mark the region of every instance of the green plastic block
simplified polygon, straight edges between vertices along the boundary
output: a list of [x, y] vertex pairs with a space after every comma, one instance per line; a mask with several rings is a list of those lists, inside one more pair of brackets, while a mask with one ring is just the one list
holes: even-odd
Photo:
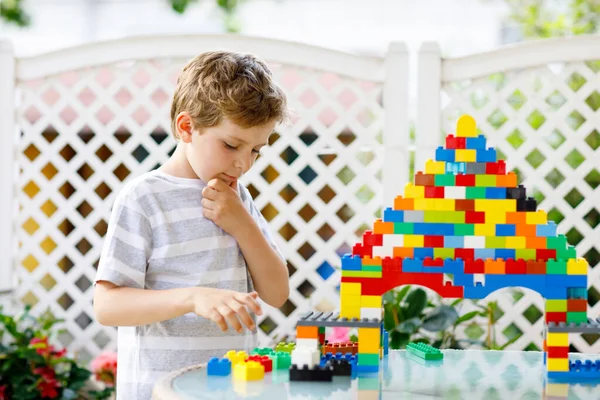
[[251, 353], [251, 355], [261, 355], [261, 356], [274, 354], [275, 352], [273, 349], [269, 348], [254, 348]]
[[573, 246], [569, 246], [565, 249], [561, 249], [557, 250], [557, 259], [566, 260], [574, 258], [577, 258], [576, 251], [574, 247]]
[[454, 236], [469, 236], [474, 235], [474, 224], [455, 224], [454, 229]]
[[566, 312], [567, 310], [567, 300], [546, 300], [546, 312]]
[[465, 212], [463, 211], [453, 211], [449, 212], [444, 212], [444, 222], [447, 223], [464, 224], [465, 220]]
[[567, 323], [586, 323], [588, 322], [587, 313], [585, 312], [567, 312]]
[[295, 348], [295, 343], [291, 342], [287, 343], [283, 342], [279, 342], [281, 343], [278, 343], [275, 349], [276, 352], [282, 352], [291, 353]]
[[364, 265], [366, 266], [362, 266], [361, 271], [382, 272], [382, 266]]
[[506, 246], [506, 238], [504, 237], [489, 236], [485, 238], [485, 246], [486, 248], [497, 249], [504, 249]]
[[547, 274], [552, 275], [566, 275], [567, 273], [567, 267], [566, 262], [567, 261], [558, 259], [560, 260], [549, 259], [546, 264], [546, 270]]
[[268, 354], [271, 359], [273, 364], [273, 370], [289, 369], [291, 365], [291, 354], [286, 352], [275, 352], [277, 353]]
[[397, 234], [414, 234], [414, 223], [399, 222], [395, 222], [394, 225], [394, 233]]
[[[481, 188], [490, 187], [496, 187], [496, 175], [476, 175], [475, 178], [475, 185], [478, 187], [483, 187]], [[481, 197], [485, 199], [485, 196]]]
[[348, 277], [369, 278], [381, 278], [382, 276], [382, 271], [358, 271], [346, 270], [342, 270], [342, 277]]
[[427, 223], [438, 223], [443, 221], [445, 212], [441, 211], [431, 210], [425, 210], [424, 213], [424, 222]]
[[434, 248], [434, 258], [440, 258], [444, 260], [448, 258], [454, 258], [455, 254], [455, 249], [451, 248]]
[[434, 180], [434, 185], [437, 186], [455, 186], [455, 175], [453, 174], [436, 174]]
[[443, 354], [440, 350], [429, 345], [421, 342], [418, 343], [412, 342], [407, 345], [406, 350], [411, 353], [418, 356], [423, 359], [428, 360], [439, 360], [443, 359]]
[[358, 365], [379, 365], [380, 358], [379, 354], [362, 353], [358, 353]]
[[516, 249], [516, 259], [533, 260], [537, 259], [536, 258], [536, 250], [534, 249]]
[[561, 234], [556, 237], [548, 237], [547, 240], [547, 248], [550, 249], [562, 250], [566, 249], [567, 245], [567, 240], [565, 236]]
[[484, 187], [467, 187], [466, 190], [466, 199], [485, 199], [486, 197], [486, 188]]

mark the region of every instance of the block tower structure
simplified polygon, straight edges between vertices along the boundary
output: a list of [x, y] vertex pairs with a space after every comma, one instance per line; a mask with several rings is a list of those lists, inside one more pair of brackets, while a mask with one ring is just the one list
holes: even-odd
[[481, 299], [498, 289], [508, 287], [525, 287], [540, 293], [545, 299], [545, 317], [544, 348], [549, 376], [559, 377], [575, 373], [575, 364], [568, 361], [568, 332], [581, 332], [591, 328], [587, 316], [587, 282], [588, 264], [584, 258], [577, 258], [575, 248], [568, 245], [565, 235], [558, 235], [555, 223], [548, 220], [545, 211], [537, 209], [536, 200], [527, 196], [526, 189], [518, 184], [516, 174], [506, 171], [506, 162], [497, 158], [496, 149], [487, 147], [485, 136], [477, 134], [475, 119], [467, 115], [458, 119], [455, 133], [446, 137], [445, 145], [436, 149], [435, 160], [427, 160], [424, 172], [417, 172], [413, 182], [406, 185], [404, 194], [396, 197], [393, 206], [385, 209], [383, 215], [353, 248], [352, 254], [342, 257], [339, 315], [313, 315], [301, 319], [298, 325], [323, 325], [327, 321], [346, 326], [359, 326], [358, 371], [377, 371], [380, 352], [382, 297], [387, 291], [406, 284], [415, 284], [432, 289], [443, 297]]

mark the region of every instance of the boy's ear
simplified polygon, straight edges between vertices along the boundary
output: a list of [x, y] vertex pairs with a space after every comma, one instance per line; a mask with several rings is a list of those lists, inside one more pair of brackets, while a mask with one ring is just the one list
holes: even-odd
[[182, 142], [186, 143], [190, 143], [192, 139], [192, 121], [191, 117], [188, 112], [180, 112], [176, 118], [176, 122], [175, 126], [177, 130], [178, 137], [180, 138]]

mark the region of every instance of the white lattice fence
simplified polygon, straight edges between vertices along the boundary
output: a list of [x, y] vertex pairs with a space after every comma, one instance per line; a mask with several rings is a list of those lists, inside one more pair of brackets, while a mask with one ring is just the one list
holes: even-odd
[[[439, 65], [439, 50], [430, 44], [423, 47], [421, 62], [427, 65], [438, 60], [437, 74], [442, 77], [433, 84], [422, 84], [420, 96], [441, 96], [441, 122], [432, 124], [426, 115], [433, 110], [420, 108], [421, 127], [430, 127], [427, 131], [417, 128], [417, 135], [424, 135], [423, 143], [428, 142], [429, 147], [419, 148], [421, 158], [432, 158], [434, 154], [424, 155], [441, 142], [442, 135], [453, 133], [457, 116], [470, 113], [476, 120], [480, 131], [487, 136], [489, 146], [495, 147], [510, 169], [518, 173], [519, 181], [538, 202], [538, 206], [549, 213], [549, 218], [557, 222], [559, 232], [566, 235], [570, 244], [576, 245], [578, 255], [586, 258], [590, 264], [589, 279], [589, 316], [597, 317], [600, 311], [598, 278], [600, 271], [594, 268], [600, 260], [600, 188], [600, 164], [598, 160], [600, 143], [600, 66], [599, 37], [582, 37], [538, 42], [465, 58], [443, 60]], [[503, 314], [497, 325], [498, 341], [502, 344], [514, 335], [523, 334], [510, 348], [523, 349], [532, 345], [541, 348], [544, 304], [540, 295], [528, 290], [515, 297], [509, 288], [492, 294], [485, 300], [496, 300]], [[600, 346], [598, 336], [580, 336], [571, 340], [576, 349], [583, 352], [599, 352]], [[440, 107], [440, 102], [434, 99], [432, 107]]]
[[[405, 115], [406, 56], [402, 46], [389, 53], [387, 61], [261, 39], [203, 38], [186, 38], [174, 48], [172, 39], [119, 41], [17, 62], [16, 88], [18, 95], [17, 121], [19, 129], [17, 164], [20, 172], [15, 192], [20, 210], [16, 218], [16, 234], [19, 244], [15, 265], [18, 285], [14, 296], [23, 303], [34, 305], [34, 313], [50, 308], [56, 316], [66, 319], [68, 333], [60, 339], [85, 359], [115, 345], [116, 330], [100, 326], [93, 320], [92, 285], [112, 202], [125, 182], [165, 162], [176, 144], [170, 135], [169, 106], [177, 74], [194, 49], [198, 51], [219, 48], [253, 52], [266, 59], [289, 98], [294, 121], [281, 127], [244, 181], [271, 226], [289, 262], [291, 290], [289, 301], [279, 310], [269, 309], [261, 322], [262, 338], [292, 334], [297, 316], [309, 308], [329, 309], [338, 307], [339, 260], [379, 213], [382, 202], [382, 173], [384, 162], [395, 164], [383, 174], [398, 189], [407, 178], [408, 164], [395, 153], [406, 132]], [[399, 137], [386, 138], [387, 148], [383, 149], [383, 108], [384, 68], [396, 68], [394, 79], [385, 83], [388, 108], [400, 110], [387, 124]]]

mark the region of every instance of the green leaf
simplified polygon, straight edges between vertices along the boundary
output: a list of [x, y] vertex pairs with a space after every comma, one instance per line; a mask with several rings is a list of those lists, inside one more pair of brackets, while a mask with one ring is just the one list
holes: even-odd
[[399, 349], [404, 348], [409, 341], [409, 335], [405, 333], [401, 333], [397, 331], [391, 331], [390, 334], [390, 348], [395, 349]]
[[385, 293], [382, 298], [384, 304], [393, 304], [395, 299], [394, 292], [395, 291], [389, 291]]
[[406, 285], [399, 290], [396, 296], [396, 303], [399, 304], [400, 304], [408, 292], [410, 291], [411, 287], [410, 285]]
[[412, 334], [414, 333], [421, 327], [422, 323], [421, 319], [417, 317], [413, 317], [400, 323], [399, 325], [395, 327], [395, 331], [402, 333]]
[[463, 298], [459, 298], [459, 299], [454, 300], [451, 304], [452, 307], [456, 307], [459, 304], [464, 300]]
[[404, 309], [405, 318], [409, 319], [415, 317], [419, 316], [425, 307], [427, 303], [427, 296], [425, 291], [421, 288], [417, 288], [409, 293], [406, 298], [407, 305]]
[[384, 304], [384, 328], [388, 331], [390, 331], [395, 328], [394, 312], [395, 306], [390, 303], [386, 303], [388, 304]]
[[422, 324], [422, 328], [428, 331], [433, 332], [437, 332], [442, 331], [448, 328], [453, 325], [458, 318], [458, 313], [453, 307], [442, 305], [430, 311], [424, 319]]
[[460, 324], [460, 323], [468, 321], [480, 314], [478, 311], [472, 311], [461, 316], [456, 320], [455, 324]]

